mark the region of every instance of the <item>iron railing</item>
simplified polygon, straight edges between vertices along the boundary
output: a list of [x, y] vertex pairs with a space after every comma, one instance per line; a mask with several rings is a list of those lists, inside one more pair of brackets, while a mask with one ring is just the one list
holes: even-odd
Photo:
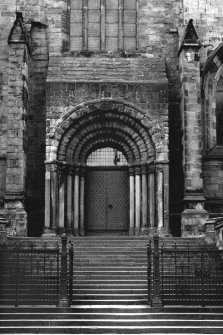
[[[66, 292], [65, 303], [62, 304], [63, 306], [71, 304], [72, 300], [72, 279], [73, 269], [71, 263], [73, 260], [73, 249], [71, 245], [68, 253], [67, 248], [67, 238], [62, 239], [62, 249], [57, 242], [54, 246], [49, 246], [46, 241], [42, 245], [38, 244], [36, 247], [33, 242], [30, 244], [18, 242], [17, 241], [12, 245], [5, 245], [0, 247], [0, 304], [3, 305], [61, 305], [62, 285], [62, 281], [67, 288]], [[64, 271], [61, 265], [63, 257], [61, 249], [65, 250], [66, 262], [70, 262], [68, 270]]]
[[212, 305], [222, 305], [223, 301], [223, 253], [215, 248], [211, 248], [205, 245], [199, 247], [189, 244], [183, 247], [179, 247], [176, 245], [171, 247], [159, 246], [159, 236], [154, 236], [154, 250], [148, 246], [148, 254], [151, 259], [149, 261], [148, 276], [150, 276], [148, 289], [150, 292], [149, 299], [150, 304], [154, 307], [159, 307], [165, 305], [199, 305], [203, 306]]

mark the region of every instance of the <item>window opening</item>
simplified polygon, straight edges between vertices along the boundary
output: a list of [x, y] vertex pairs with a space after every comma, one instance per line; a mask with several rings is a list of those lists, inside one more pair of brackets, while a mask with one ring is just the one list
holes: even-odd
[[137, 0], [71, 0], [70, 36], [70, 45], [71, 51], [75, 51], [79, 52], [83, 50], [95, 52], [110, 51], [119, 51], [117, 50], [133, 52], [136, 50], [137, 22]]
[[[218, 88], [216, 94], [216, 139], [217, 145], [223, 145], [223, 86], [219, 87]], [[222, 83], [223, 83], [222, 79], [221, 82]]]
[[124, 166], [128, 164], [126, 158], [122, 152], [110, 147], [105, 147], [107, 148], [102, 148], [98, 149], [90, 154], [88, 157], [87, 162], [87, 166]]

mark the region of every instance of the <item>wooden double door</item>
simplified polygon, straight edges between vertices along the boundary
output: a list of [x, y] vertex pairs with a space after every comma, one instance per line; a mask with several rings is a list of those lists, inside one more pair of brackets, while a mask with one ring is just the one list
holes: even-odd
[[85, 183], [85, 230], [86, 234], [109, 233], [123, 233], [128, 231], [129, 227], [129, 175], [127, 167], [114, 167], [98, 168], [89, 167], [86, 172]]

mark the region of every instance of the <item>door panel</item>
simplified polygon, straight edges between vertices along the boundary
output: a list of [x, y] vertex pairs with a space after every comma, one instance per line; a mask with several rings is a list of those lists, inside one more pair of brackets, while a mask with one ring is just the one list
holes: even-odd
[[128, 171], [108, 171], [107, 178], [107, 230], [127, 230], [128, 228]]
[[128, 171], [126, 168], [118, 169], [108, 169], [102, 170], [88, 169], [86, 173], [85, 207], [85, 230], [91, 232], [111, 232], [128, 231], [128, 219], [129, 205], [128, 196], [129, 192], [128, 177]]
[[106, 197], [106, 175], [105, 171], [96, 171], [92, 170], [87, 172], [85, 181], [86, 181], [85, 201], [86, 215], [86, 230], [103, 230], [106, 220], [107, 213], [106, 212], [106, 208], [104, 204]]

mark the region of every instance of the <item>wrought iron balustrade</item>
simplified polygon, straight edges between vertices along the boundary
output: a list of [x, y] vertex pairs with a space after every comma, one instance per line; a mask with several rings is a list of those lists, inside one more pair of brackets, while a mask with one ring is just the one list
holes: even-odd
[[154, 239], [154, 252], [150, 246], [148, 249], [149, 262], [148, 271], [149, 285], [148, 289], [150, 293], [149, 299], [152, 306], [157, 307], [164, 305], [199, 305], [203, 306], [210, 305], [223, 305], [223, 252], [205, 245], [198, 246], [188, 243], [188, 246], [164, 246], [160, 247], [159, 242], [159, 237]]
[[0, 305], [45, 305], [57, 305], [60, 303], [61, 289], [61, 284], [62, 278], [65, 278], [65, 284], [67, 287], [67, 306], [72, 302], [72, 297], [73, 249], [71, 245], [68, 253], [67, 249], [67, 241], [62, 242], [67, 251], [65, 252], [66, 262], [70, 265], [64, 274], [61, 267], [62, 257], [61, 249], [58, 243], [53, 246], [48, 246], [46, 241], [40, 245], [36, 246], [33, 242], [29, 244], [17, 240], [14, 244], [6, 245], [0, 247]]

